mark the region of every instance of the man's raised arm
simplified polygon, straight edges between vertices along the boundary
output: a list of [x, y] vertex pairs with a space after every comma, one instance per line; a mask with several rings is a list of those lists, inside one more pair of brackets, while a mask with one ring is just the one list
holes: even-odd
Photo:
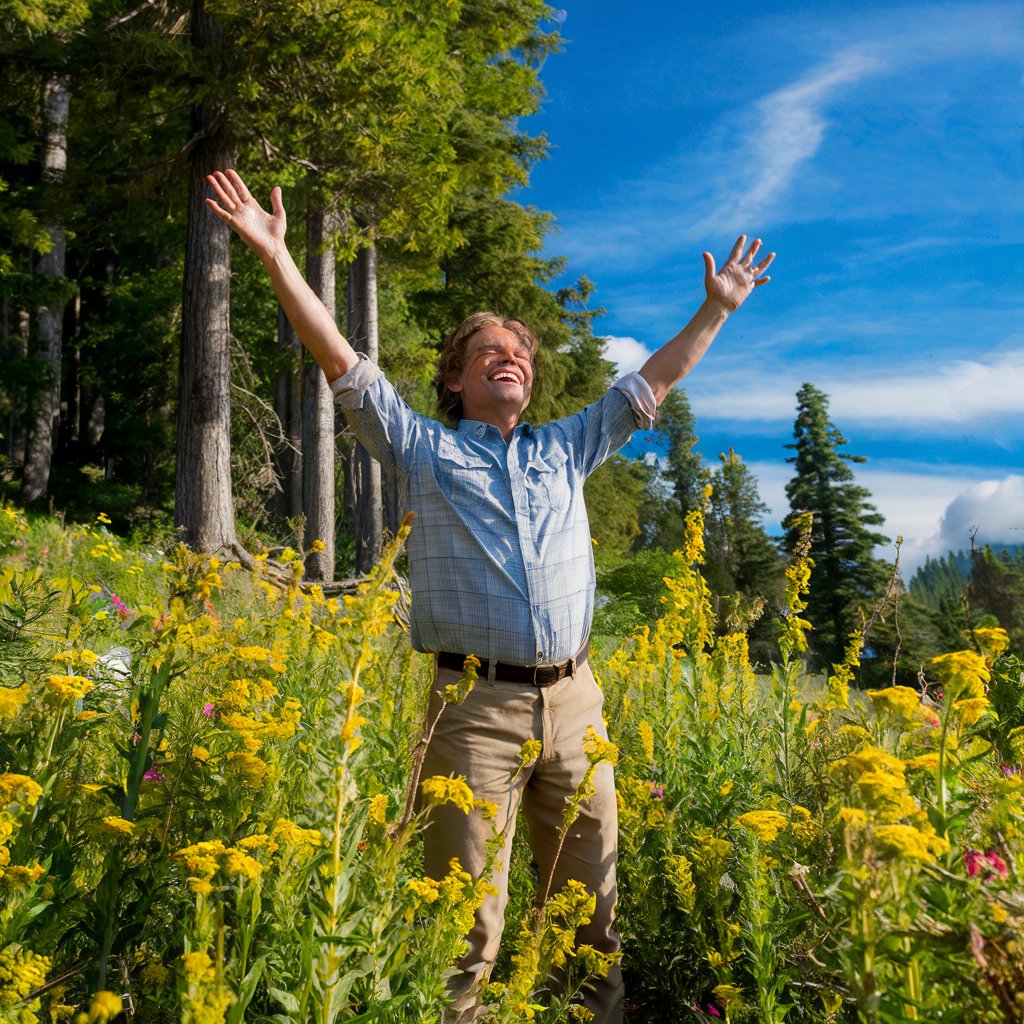
[[207, 180], [218, 198], [205, 200], [211, 210], [231, 227], [258, 256], [269, 274], [277, 297], [297, 334], [330, 381], [340, 378], [359, 361], [356, 353], [339, 331], [333, 318], [303, 278], [285, 244], [286, 220], [279, 186], [273, 189], [270, 196], [272, 209], [269, 214], [254, 200], [239, 175], [232, 169], [208, 175]]
[[761, 245], [761, 239], [756, 239], [744, 254], [746, 236], [740, 235], [726, 262], [718, 273], [712, 254], [704, 252], [706, 298], [690, 322], [673, 338], [653, 354], [639, 372], [650, 385], [659, 406], [671, 389], [692, 370], [708, 348], [729, 315], [739, 307], [754, 288], [770, 280], [769, 276], [761, 276], [774, 259], [776, 253], [770, 253], [755, 266], [753, 261]]

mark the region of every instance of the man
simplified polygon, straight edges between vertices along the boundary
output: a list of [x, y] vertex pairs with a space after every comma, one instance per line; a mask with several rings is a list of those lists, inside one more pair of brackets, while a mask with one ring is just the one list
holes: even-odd
[[[322, 368], [357, 437], [386, 470], [397, 474], [409, 508], [418, 514], [409, 542], [412, 643], [438, 656], [433, 711], [440, 709], [440, 690], [461, 677], [467, 654], [481, 659], [480, 679], [464, 703], [445, 706], [425, 757], [424, 776], [464, 776], [475, 797], [498, 804], [497, 822], [508, 823], [504, 851], [510, 848], [517, 807], [523, 803], [542, 886], [556, 892], [569, 878], [582, 881], [597, 899], [594, 917], [577, 938], [608, 954], [619, 949], [613, 926], [617, 824], [613, 774], [608, 763], [598, 766], [594, 790], [558, 853], [562, 812], [589, 765], [581, 742], [590, 726], [604, 739], [601, 694], [587, 663], [587, 642], [593, 609], [594, 567], [583, 493], [584, 479], [625, 443], [634, 429], [651, 427], [658, 403], [697, 363], [727, 318], [762, 283], [774, 253], [753, 264], [761, 243], [740, 237], [720, 273], [710, 253], [704, 253], [706, 300], [683, 330], [586, 410], [535, 429], [519, 421], [530, 399], [537, 342], [523, 323], [483, 312], [470, 317], [448, 338], [438, 366], [439, 403], [457, 422], [456, 430], [411, 412], [375, 366], [356, 354], [301, 276], [284, 243], [285, 219], [279, 187], [271, 192], [271, 213], [262, 210], [233, 169], [208, 177], [217, 198], [206, 202], [257, 253], [295, 330]], [[507, 896], [507, 856], [500, 858], [491, 877], [499, 892], [481, 907], [453, 985], [453, 1022], [472, 1022], [479, 1009], [479, 989], [498, 951]], [[476, 877], [487, 867], [484, 845], [494, 825], [448, 804], [434, 809], [425, 836], [425, 867], [436, 878], [444, 875], [453, 856]], [[598, 1024], [622, 1021], [622, 976], [617, 966], [584, 994]], [[539, 739], [542, 752], [534, 764], [517, 774], [522, 744]]]

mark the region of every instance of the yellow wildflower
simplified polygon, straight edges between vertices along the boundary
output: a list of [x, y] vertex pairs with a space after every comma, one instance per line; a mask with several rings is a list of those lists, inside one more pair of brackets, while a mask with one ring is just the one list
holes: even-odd
[[732, 780], [728, 780], [720, 786], [719, 791], [720, 795], [725, 796], [729, 795], [733, 788], [734, 784]]
[[680, 909], [688, 913], [694, 909], [696, 890], [693, 878], [692, 864], [688, 858], [681, 854], [673, 854], [668, 857], [666, 862], [667, 874], [668, 879], [676, 896]]
[[938, 766], [938, 752], [929, 752], [907, 760], [905, 762], [905, 768], [913, 770], [935, 771]]
[[966, 699], [985, 696], [985, 687], [989, 680], [991, 673], [983, 657], [974, 652], [965, 650], [941, 655], [932, 659], [932, 664], [944, 685], [947, 699]]
[[840, 819], [848, 826], [854, 828], [864, 828], [867, 824], [868, 820], [866, 812], [863, 809], [844, 807], [840, 809]]
[[371, 798], [369, 806], [369, 820], [375, 824], [381, 826], [385, 825], [386, 821], [387, 808], [389, 799], [387, 794], [377, 794]]
[[647, 763], [652, 764], [655, 762], [654, 742], [654, 735], [652, 727], [646, 720], [642, 720], [639, 724], [638, 729], [638, 735], [642, 751], [645, 759]]
[[231, 847], [224, 851], [222, 867], [226, 874], [254, 880], [263, 869], [262, 865], [248, 854], [239, 849]]
[[0, 806], [8, 806], [12, 804], [20, 804], [28, 808], [34, 807], [42, 794], [42, 787], [29, 777], [25, 775], [14, 773], [0, 774]]
[[321, 833], [316, 829], [310, 829], [302, 828], [287, 818], [278, 818], [272, 831], [272, 837], [283, 845], [299, 847], [315, 847], [320, 845], [323, 840]]
[[182, 957], [184, 974], [187, 980], [192, 983], [208, 982], [214, 980], [215, 974], [212, 961], [208, 953], [199, 951], [186, 953]]
[[204, 747], [199, 745], [197, 745], [192, 747], [191, 755], [194, 760], [200, 763], [206, 763], [210, 757], [210, 751]]
[[315, 539], [312, 543], [310, 550], [311, 553], [319, 553], [326, 550], [325, 542], [319, 539]]
[[71, 674], [58, 675], [52, 674], [47, 676], [46, 684], [51, 693], [62, 699], [80, 699], [94, 688], [94, 683], [85, 677]]
[[422, 791], [425, 796], [440, 803], [451, 803], [468, 815], [473, 806], [474, 796], [468, 785], [464, 776], [450, 777], [434, 776], [425, 780], [421, 784]]
[[100, 991], [94, 995], [90, 1004], [89, 1019], [90, 1024], [106, 1024], [107, 1021], [121, 1013], [123, 1008], [121, 996], [109, 991]]
[[615, 744], [600, 736], [590, 724], [583, 740], [583, 748], [589, 762], [593, 765], [608, 761], [614, 767], [618, 760], [618, 749]]
[[925, 714], [931, 715], [922, 706], [918, 691], [910, 687], [902, 686], [891, 686], [883, 689], [867, 691], [867, 695], [877, 712], [886, 712], [902, 722], [911, 722]]
[[539, 757], [542, 751], [542, 741], [538, 739], [532, 739], [524, 742], [520, 751], [520, 766], [523, 768], [528, 767], [534, 763]]
[[433, 904], [440, 898], [440, 892], [437, 882], [429, 878], [413, 879], [406, 883], [406, 889], [417, 897], [417, 900], [422, 903]]
[[19, 687], [15, 688], [0, 686], [0, 719], [15, 719], [29, 698], [29, 684], [26, 683]]
[[227, 755], [227, 760], [232, 771], [244, 785], [257, 789], [261, 788], [266, 781], [268, 773], [268, 766], [263, 760], [247, 752], [234, 752]]
[[30, 866], [16, 865], [8, 867], [0, 873], [3, 885], [12, 890], [16, 890], [35, 883], [43, 874], [45, 869], [37, 863]]
[[973, 635], [986, 657], [994, 661], [1009, 646], [1010, 640], [1008, 632], [1000, 627], [978, 627], [973, 630]]
[[752, 831], [763, 841], [770, 842], [775, 840], [781, 832], [785, 830], [789, 824], [785, 816], [778, 812], [770, 810], [754, 810], [739, 816], [737, 822]]
[[953, 702], [953, 708], [961, 714], [964, 725], [970, 726], [976, 723], [987, 712], [994, 715], [996, 713], [992, 710], [989, 700], [985, 697], [974, 697]]
[[101, 830], [113, 835], [131, 836], [135, 833], [136, 824], [118, 816], [112, 815], [103, 817], [101, 824]]
[[932, 861], [937, 853], [942, 852], [949, 847], [947, 842], [933, 833], [931, 835], [910, 825], [902, 824], [877, 825], [873, 830], [873, 838], [885, 851], [907, 858], [925, 861]]

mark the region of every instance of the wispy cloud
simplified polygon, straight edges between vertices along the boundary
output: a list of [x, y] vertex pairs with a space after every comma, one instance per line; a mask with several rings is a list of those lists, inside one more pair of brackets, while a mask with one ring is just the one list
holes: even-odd
[[[909, 200], [961, 203], [968, 194], [981, 203], [988, 189], [960, 188], [943, 197], [928, 188], [915, 189], [909, 179], [897, 173], [890, 159], [868, 160], [854, 138], [849, 141], [845, 162], [821, 170], [816, 159], [831, 136], [849, 133], [847, 113], [860, 110], [870, 81], [890, 86], [889, 107], [935, 117], [935, 107], [955, 103], [955, 87], [946, 99], [937, 98], [953, 64], [985, 58], [999, 61], [1018, 53], [1024, 34], [1019, 5], [974, 3], [916, 5], [836, 17], [835, 12], [824, 13], [816, 24], [776, 17], [774, 47], [790, 48], [795, 75], [763, 95], [724, 108], [717, 121], [698, 138], [684, 138], [676, 155], [651, 164], [646, 173], [602, 196], [587, 192], [587, 206], [560, 214], [562, 232], [551, 245], [594, 270], [628, 261], [650, 265], [670, 253], [759, 224], [764, 231], [785, 222], [843, 217], [856, 207], [860, 214], [905, 212]], [[974, 164], [968, 170], [974, 181], [999, 173], [1007, 196], [1017, 194], [1005, 163], [995, 159], [984, 167]], [[902, 141], [889, 119], [882, 124], [890, 143]], [[858, 179], [881, 175], [874, 185], [858, 188]], [[926, 118], [908, 114], [922, 133]], [[867, 122], [855, 117], [858, 132], [869, 131]], [[1016, 122], [1002, 117], [1009, 131], [1016, 132]], [[942, 67], [941, 77], [925, 70]], [[884, 102], [875, 89], [873, 102]]]
[[794, 414], [795, 394], [801, 384], [809, 379], [830, 397], [830, 413], [834, 421], [900, 427], [941, 427], [960, 428], [968, 424], [999, 425], [1008, 438], [1024, 438], [1024, 346], [984, 353], [973, 359], [936, 361], [925, 352], [917, 361], [886, 365], [882, 373], [877, 365], [856, 370], [809, 364], [772, 371], [762, 365], [716, 378], [706, 374], [695, 379], [688, 390], [698, 417], [734, 421], [791, 421]]

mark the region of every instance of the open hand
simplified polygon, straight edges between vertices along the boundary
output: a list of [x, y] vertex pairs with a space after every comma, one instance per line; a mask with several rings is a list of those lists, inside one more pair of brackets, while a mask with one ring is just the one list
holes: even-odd
[[721, 270], [716, 272], [716, 265], [712, 254], [708, 252], [703, 253], [705, 265], [705, 288], [709, 300], [719, 304], [728, 312], [737, 310], [753, 289], [768, 282], [770, 276], [761, 276], [775, 258], [775, 253], [771, 252], [755, 266], [753, 261], [762, 244], [761, 239], [755, 239], [747, 251], [742, 253], [746, 242], [746, 235], [740, 235]]
[[218, 199], [206, 198], [205, 202], [213, 212], [230, 226], [248, 246], [262, 258], [269, 255], [284, 242], [286, 227], [286, 218], [281, 199], [281, 188], [276, 186], [270, 193], [272, 212], [265, 211], [251, 195], [239, 175], [232, 168], [208, 175], [206, 180], [217, 195]]

